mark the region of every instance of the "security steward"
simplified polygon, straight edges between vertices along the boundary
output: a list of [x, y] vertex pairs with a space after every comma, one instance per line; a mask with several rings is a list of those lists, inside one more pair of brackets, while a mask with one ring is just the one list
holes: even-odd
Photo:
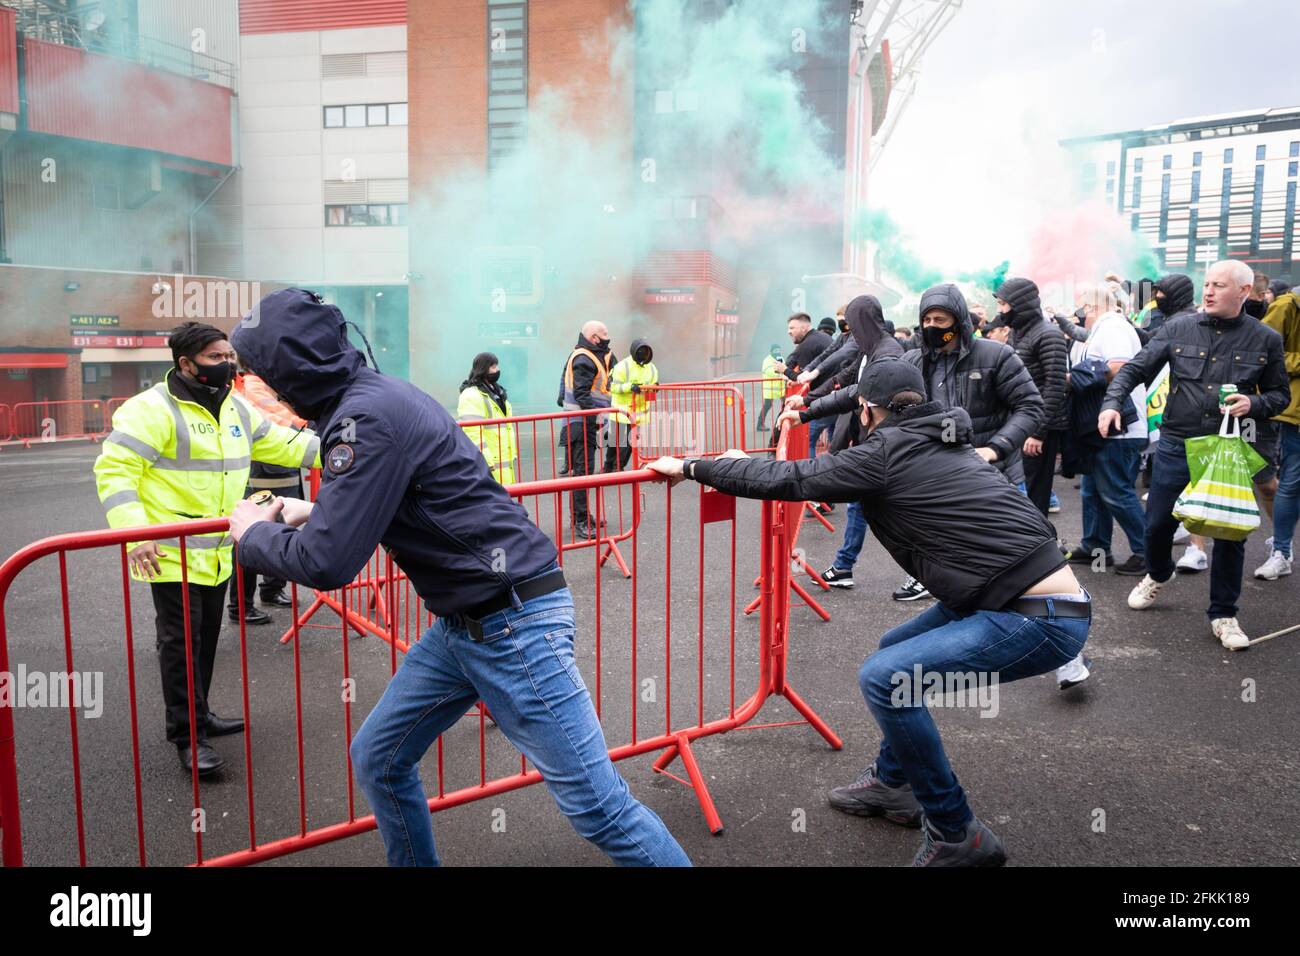
[[630, 354], [615, 365], [611, 373], [612, 410], [605, 455], [604, 471], [609, 472], [625, 468], [631, 456], [631, 428], [643, 426], [648, 415], [648, 391], [659, 384], [659, 373], [653, 362], [653, 350], [646, 340], [638, 338], [632, 341]]
[[735, 496], [788, 501], [859, 501], [871, 529], [891, 556], [939, 600], [922, 614], [886, 633], [858, 673], [862, 693], [883, 734], [878, 757], [853, 783], [830, 792], [831, 806], [854, 815], [880, 816], [904, 826], [924, 825], [923, 841], [913, 866], [992, 866], [1007, 858], [999, 838], [973, 814], [946, 756], [917, 675], [959, 675], [985, 687], [1048, 672], [1076, 657], [1087, 639], [1092, 606], [1057, 545], [1056, 532], [1035, 507], [974, 449], [970, 418], [963, 409], [927, 400], [922, 370], [904, 359], [884, 359], [867, 364], [858, 380], [859, 420], [866, 437], [854, 447], [813, 459], [786, 461], [750, 459], [739, 451], [714, 460], [660, 459], [648, 467], [673, 479], [690, 478]]
[[382, 543], [436, 620], [414, 645], [350, 745], [351, 760], [374, 813], [391, 865], [436, 865], [438, 858], [418, 763], [435, 740], [481, 698], [506, 737], [530, 759], [574, 828], [618, 863], [633, 865], [689, 865], [689, 861], [660, 819], [635, 799], [609, 760], [603, 732], [573, 656], [574, 608], [554, 545], [492, 476], [483, 455], [444, 408], [412, 384], [380, 374], [348, 341], [343, 314], [310, 291], [289, 288], [262, 299], [258, 321], [240, 325], [231, 337], [243, 360], [304, 417], [316, 422], [326, 450], [322, 484], [314, 503], [277, 499], [269, 508], [242, 501], [230, 516], [240, 561], [253, 569], [328, 590], [352, 580]]
[[[274, 424], [298, 430], [306, 429], [308, 423], [282, 404], [259, 378], [241, 368], [234, 380], [234, 391], [252, 404], [263, 417]], [[247, 496], [264, 490], [283, 497], [304, 498], [301, 468], [268, 464], [255, 460], [251, 463]], [[272, 623], [272, 617], [254, 604], [254, 597], [258, 592], [258, 576], [251, 572], [243, 575], [244, 621], [245, 625], [260, 625]], [[292, 601], [284, 590], [286, 581], [262, 577], [259, 599], [264, 606], [291, 607]], [[228, 601], [227, 617], [233, 624], [239, 621], [239, 595], [232, 585]]]
[[[610, 380], [614, 357], [609, 347], [610, 337], [604, 322], [590, 321], [583, 326], [576, 345], [567, 361], [564, 375], [563, 407], [567, 410], [609, 409], [612, 403]], [[568, 476], [584, 476], [595, 473], [598, 464], [597, 457], [598, 436], [607, 415], [587, 416], [567, 419]], [[573, 533], [576, 538], [596, 538], [598, 531], [595, 519], [589, 515], [588, 491], [571, 492]]]
[[[168, 337], [175, 364], [161, 383], [131, 398], [113, 414], [112, 428], [94, 465], [98, 494], [112, 529], [223, 517], [241, 500], [249, 481], [250, 459], [293, 468], [320, 465], [316, 435], [274, 424], [230, 388], [237, 357], [223, 331], [205, 323], [186, 322]], [[191, 751], [182, 574], [178, 539], [147, 541], [129, 549], [128, 560], [133, 578], [149, 582], [156, 613], [156, 630], [168, 740], [177, 746], [182, 766], [190, 772], [196, 762], [201, 776], [217, 773], [225, 762], [209, 742], [209, 737], [242, 732], [244, 722], [211, 714], [208, 703], [227, 583], [232, 571], [232, 536], [220, 533], [186, 537], [187, 582], [195, 695], [195, 755]]]

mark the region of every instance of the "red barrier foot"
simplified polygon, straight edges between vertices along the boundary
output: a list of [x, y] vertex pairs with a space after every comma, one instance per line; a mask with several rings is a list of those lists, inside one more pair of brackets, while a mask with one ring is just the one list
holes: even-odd
[[[676, 735], [676, 744], [668, 748], [653, 764], [653, 770], [678, 781], [694, 790], [711, 833], [715, 835], [722, 833], [723, 825], [698, 765], [694, 757], [687, 735], [682, 732]], [[680, 756], [687, 773], [689, 780], [684, 780], [668, 772], [666, 768], [676, 756]]]

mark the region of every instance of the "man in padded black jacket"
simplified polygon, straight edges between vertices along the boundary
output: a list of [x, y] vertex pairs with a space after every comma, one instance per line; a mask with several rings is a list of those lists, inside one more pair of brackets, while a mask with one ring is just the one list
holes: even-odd
[[995, 293], [1000, 313], [1011, 328], [1010, 344], [1027, 369], [1046, 407], [1037, 427], [1025, 441], [1023, 465], [1027, 495], [1044, 516], [1048, 513], [1056, 461], [1067, 424], [1066, 400], [1068, 361], [1068, 348], [1056, 325], [1048, 322], [1042, 312], [1038, 287], [1028, 278], [1012, 278], [1003, 283]]
[[940, 601], [924, 613], [886, 633], [859, 672], [861, 690], [883, 734], [878, 759], [853, 784], [831, 791], [831, 806], [860, 815], [880, 815], [904, 825], [928, 824], [914, 865], [997, 865], [1006, 859], [998, 838], [972, 814], [944, 753], [935, 724], [913, 682], [932, 672], [961, 673], [969, 680], [1006, 682], [1044, 673], [1077, 656], [1086, 640], [1091, 616], [1090, 598], [1078, 583], [1058, 547], [1054, 529], [1030, 502], [974, 451], [970, 421], [963, 411], [926, 400], [920, 370], [904, 360], [886, 359], [867, 365], [858, 384], [861, 422], [868, 435], [858, 446], [812, 460], [782, 461], [751, 459], [733, 451], [715, 461], [660, 459], [649, 467], [675, 481], [684, 476], [733, 495], [760, 499], [859, 502], [882, 545], [898, 563], [923, 581]]

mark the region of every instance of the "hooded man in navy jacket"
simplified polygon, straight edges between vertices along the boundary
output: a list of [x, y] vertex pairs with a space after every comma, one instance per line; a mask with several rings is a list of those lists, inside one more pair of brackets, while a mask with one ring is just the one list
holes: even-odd
[[316, 422], [325, 466], [316, 503], [277, 500], [270, 508], [243, 501], [230, 517], [238, 558], [245, 567], [327, 591], [351, 582], [381, 544], [387, 549], [437, 620], [414, 645], [351, 744], [351, 760], [376, 817], [390, 865], [437, 865], [429, 808], [419, 777], [419, 761], [436, 738], [481, 698], [504, 734], [541, 772], [558, 805], [580, 834], [600, 847], [617, 863], [633, 865], [690, 865], [659, 817], [636, 800], [610, 762], [598, 719], [573, 659], [574, 607], [552, 542], [534, 525], [526, 511], [494, 480], [481, 454], [446, 410], [416, 386], [381, 374], [349, 343], [342, 313], [313, 292], [289, 288], [267, 296], [230, 337], [242, 360], [304, 418]]

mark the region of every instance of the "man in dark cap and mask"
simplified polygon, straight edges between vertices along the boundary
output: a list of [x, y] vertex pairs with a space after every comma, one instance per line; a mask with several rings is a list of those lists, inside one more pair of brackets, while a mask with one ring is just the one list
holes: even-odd
[[1153, 336], [1165, 322], [1174, 317], [1194, 310], [1194, 299], [1195, 289], [1191, 279], [1184, 274], [1172, 273], [1161, 278], [1154, 284], [1154, 295], [1156, 306], [1148, 315], [1144, 330], [1149, 336]]
[[812, 460], [786, 461], [751, 459], [736, 451], [714, 460], [662, 458], [648, 467], [676, 481], [685, 477], [736, 496], [783, 501], [817, 500], [859, 502], [882, 545], [898, 563], [931, 588], [939, 602], [920, 615], [886, 633], [859, 671], [859, 685], [882, 736], [878, 757], [853, 783], [830, 791], [830, 806], [858, 816], [880, 816], [901, 826], [923, 826], [923, 840], [913, 866], [996, 866], [1007, 858], [1000, 840], [971, 810], [946, 756], [923, 692], [941, 674], [962, 673], [965, 688], [1010, 682], [1050, 671], [1080, 653], [1088, 635], [1092, 605], [1057, 546], [1055, 531], [1042, 515], [975, 450], [970, 418], [959, 408], [928, 400], [922, 370], [906, 360], [886, 359], [865, 366], [855, 392], [866, 436], [856, 447]]

